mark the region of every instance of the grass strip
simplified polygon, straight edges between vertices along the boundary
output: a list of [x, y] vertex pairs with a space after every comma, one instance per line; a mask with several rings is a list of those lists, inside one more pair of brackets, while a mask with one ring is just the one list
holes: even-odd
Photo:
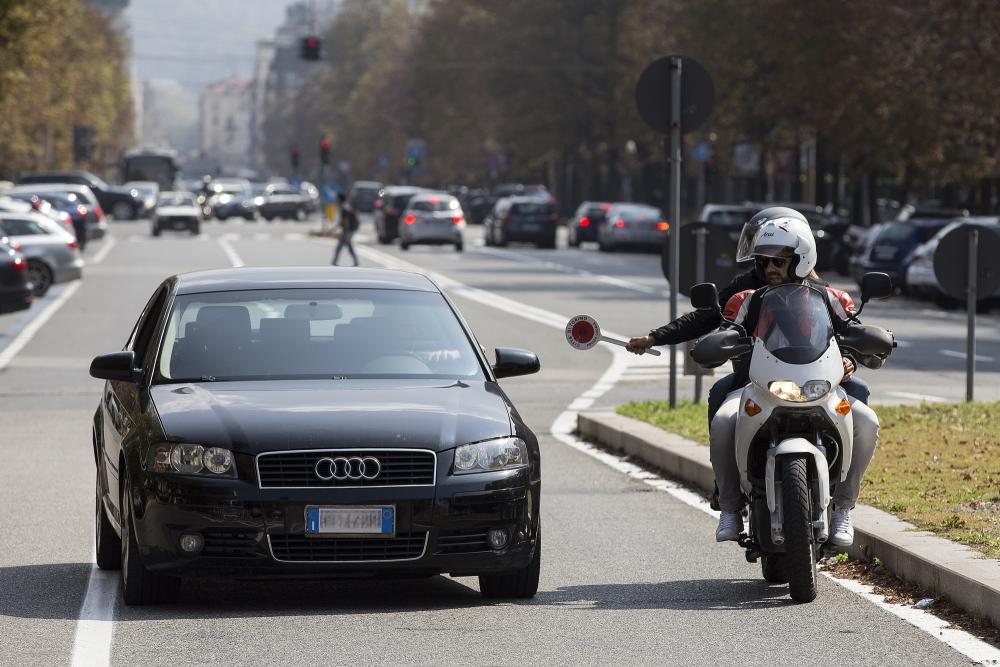
[[[881, 425], [879, 444], [862, 486], [860, 501], [893, 514], [921, 528], [970, 546], [993, 558], [1000, 558], [1000, 403], [973, 403], [875, 406]], [[699, 443], [707, 444], [708, 434], [705, 405], [682, 401], [674, 411], [663, 401], [643, 401], [618, 407], [618, 413], [646, 422]]]

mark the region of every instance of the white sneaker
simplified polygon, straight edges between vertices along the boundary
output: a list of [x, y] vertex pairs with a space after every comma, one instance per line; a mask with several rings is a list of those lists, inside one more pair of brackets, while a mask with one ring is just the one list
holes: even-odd
[[724, 512], [721, 512], [719, 524], [716, 533], [716, 542], [731, 541], [736, 541], [738, 537], [743, 531], [744, 527], [742, 513]]
[[854, 536], [854, 530], [850, 514], [850, 510], [844, 509], [835, 509], [832, 514], [829, 543], [835, 546], [843, 547], [853, 544]]

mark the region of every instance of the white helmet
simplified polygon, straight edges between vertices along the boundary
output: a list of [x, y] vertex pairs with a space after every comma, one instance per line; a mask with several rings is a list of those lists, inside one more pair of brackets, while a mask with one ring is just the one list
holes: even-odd
[[795, 257], [791, 266], [797, 277], [804, 278], [812, 272], [817, 262], [817, 249], [815, 240], [808, 222], [802, 214], [793, 209], [782, 207], [770, 207], [759, 212], [745, 224], [738, 245], [736, 262], [748, 261], [757, 256], [776, 257], [783, 251], [793, 252]]

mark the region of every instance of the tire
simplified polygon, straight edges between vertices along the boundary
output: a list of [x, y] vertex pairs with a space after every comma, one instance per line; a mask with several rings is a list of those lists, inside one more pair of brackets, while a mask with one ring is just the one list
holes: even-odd
[[121, 544], [121, 584], [123, 599], [126, 605], [133, 606], [176, 602], [179, 598], [180, 590], [180, 578], [165, 576], [147, 570], [141, 561], [141, 557], [135, 534], [130, 495], [130, 486], [126, 477], [121, 502], [122, 531]]
[[125, 202], [117, 202], [112, 205], [111, 214], [117, 220], [131, 220], [136, 218], [136, 209], [132, 206]]
[[95, 524], [96, 565], [103, 570], [121, 570], [122, 543], [120, 537], [107, 517], [102, 500], [102, 490], [99, 470], [98, 470], [95, 488], [96, 503]]
[[502, 235], [496, 240], [494, 245], [498, 247], [506, 247], [508, 244], [507, 239], [503, 236]]
[[456, 252], [463, 252], [464, 248], [464, 244], [462, 243], [457, 243], [456, 245], [455, 243], [455, 248]]
[[401, 241], [400, 246], [401, 250], [406, 251], [409, 249], [409, 243]]
[[159, 237], [162, 233], [160, 228], [157, 224], [152, 228], [151, 235], [155, 237]]
[[574, 235], [569, 235], [567, 241], [568, 247], [576, 248], [580, 247], [580, 243], [579, 238]]
[[273, 216], [269, 215], [263, 215], [264, 219], [268, 222], [270, 222], [274, 219]]
[[525, 567], [505, 572], [478, 576], [482, 596], [488, 598], [515, 598], [526, 599], [534, 597], [538, 588], [542, 547], [540, 526], [537, 532], [535, 549], [531, 561]]
[[789, 587], [790, 596], [797, 602], [812, 602], [817, 596], [816, 567], [813, 540], [811, 495], [809, 489], [807, 460], [802, 456], [788, 456], [781, 459], [782, 484], [781, 489], [782, 495], [786, 552], [784, 561]]
[[228, 219], [228, 215], [224, 215], [216, 214], [216, 217], [219, 222], [224, 222]]
[[200, 225], [195, 225], [190, 228], [190, 233], [193, 235], [199, 235], [200, 233]]
[[777, 553], [774, 554], [762, 554], [760, 558], [763, 578], [770, 583], [788, 583], [783, 554]]
[[53, 283], [54, 278], [52, 270], [44, 262], [37, 260], [29, 260], [27, 270], [28, 278], [33, 286], [33, 293], [35, 297], [43, 297], [49, 290]]

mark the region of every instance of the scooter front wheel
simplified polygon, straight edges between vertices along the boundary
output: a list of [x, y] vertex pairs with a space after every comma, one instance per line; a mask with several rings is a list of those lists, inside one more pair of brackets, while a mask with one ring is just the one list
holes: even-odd
[[805, 456], [781, 457], [781, 481], [782, 507], [786, 552], [782, 560], [791, 598], [798, 602], [811, 602], [816, 598], [817, 592], [816, 584], [817, 576], [812, 535], [812, 504], [808, 478], [808, 465]]

